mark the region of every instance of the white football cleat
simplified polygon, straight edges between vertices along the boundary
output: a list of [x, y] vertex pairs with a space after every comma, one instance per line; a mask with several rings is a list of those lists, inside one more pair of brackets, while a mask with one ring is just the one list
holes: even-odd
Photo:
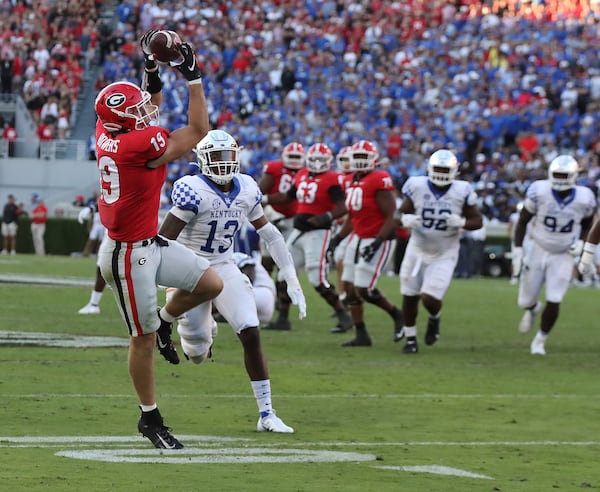
[[273, 411], [264, 416], [260, 416], [257, 425], [257, 431], [260, 432], [293, 433], [294, 433], [294, 429], [288, 426], [278, 417], [276, 415], [274, 411]]
[[87, 304], [78, 311], [79, 314], [100, 314], [100, 309], [98, 305], [94, 305], [90, 303]]
[[519, 333], [525, 333], [529, 332], [532, 328], [535, 320], [536, 315], [540, 312], [541, 308], [541, 303], [542, 302], [538, 301], [534, 309], [530, 310], [531, 309], [526, 309], [519, 324], [518, 329]]
[[530, 353], [533, 355], [546, 355], [545, 346], [545, 339], [538, 335], [536, 335], [531, 343], [530, 349]]

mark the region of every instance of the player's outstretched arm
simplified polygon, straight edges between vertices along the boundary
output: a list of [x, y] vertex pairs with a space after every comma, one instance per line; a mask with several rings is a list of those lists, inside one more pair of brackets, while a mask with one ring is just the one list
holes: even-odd
[[273, 259], [280, 271], [281, 276], [287, 285], [287, 292], [293, 304], [298, 306], [299, 312], [299, 318], [302, 319], [306, 316], [306, 301], [302, 289], [298, 280], [296, 270], [290, 253], [286, 246], [285, 241], [280, 231], [263, 216], [251, 222], [254, 227], [266, 246]]
[[193, 47], [186, 42], [178, 46], [184, 59], [183, 63], [174, 67], [187, 79], [189, 86], [188, 125], [172, 132], [168, 139], [167, 150], [158, 158], [147, 163], [148, 167], [154, 168], [176, 159], [191, 151], [196, 145], [208, 132], [210, 128], [206, 101], [201, 74]]

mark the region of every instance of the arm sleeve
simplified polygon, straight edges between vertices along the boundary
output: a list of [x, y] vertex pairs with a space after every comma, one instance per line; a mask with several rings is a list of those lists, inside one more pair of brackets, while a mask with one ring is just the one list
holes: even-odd
[[280, 231], [271, 223], [267, 223], [257, 231], [261, 239], [265, 242], [266, 246], [274, 261], [280, 270], [281, 275], [284, 280], [286, 280], [291, 277], [297, 277], [292, 257], [286, 246], [285, 241]]

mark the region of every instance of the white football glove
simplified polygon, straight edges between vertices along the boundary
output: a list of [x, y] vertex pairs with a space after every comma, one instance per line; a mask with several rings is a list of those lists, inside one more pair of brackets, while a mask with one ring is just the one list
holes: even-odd
[[522, 247], [514, 247], [511, 254], [512, 262], [512, 277], [518, 277], [521, 271], [522, 265], [523, 254]]
[[590, 243], [586, 242], [582, 248], [583, 251], [580, 258], [577, 268], [581, 275], [587, 275], [593, 271], [593, 262], [597, 245]]
[[571, 256], [575, 257], [579, 257], [582, 253], [584, 244], [583, 240], [579, 239], [572, 243], [568, 251]]
[[446, 223], [448, 227], [453, 228], [461, 228], [465, 226], [466, 222], [466, 218], [461, 216], [457, 214], [450, 214], [446, 219]]
[[402, 214], [401, 219], [401, 220], [403, 227], [408, 228], [415, 228], [419, 227], [422, 223], [422, 218], [420, 215], [412, 214]]
[[290, 277], [286, 279], [287, 289], [287, 293], [291, 300], [294, 305], [298, 306], [299, 312], [299, 319], [304, 319], [306, 316], [306, 301], [301, 287], [297, 277]]
[[88, 219], [91, 214], [91, 208], [89, 207], [85, 207], [80, 211], [78, 215], [78, 219], [77, 219], [80, 224], [82, 224]]

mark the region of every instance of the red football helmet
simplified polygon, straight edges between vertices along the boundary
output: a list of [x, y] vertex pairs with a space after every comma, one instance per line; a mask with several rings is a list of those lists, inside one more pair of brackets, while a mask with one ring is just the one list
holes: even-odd
[[351, 146], [343, 146], [339, 151], [336, 156], [337, 167], [340, 172], [347, 173], [352, 173], [350, 166], [351, 155], [350, 157]]
[[295, 142], [291, 142], [285, 146], [282, 152], [282, 161], [285, 167], [289, 169], [301, 169], [304, 165], [304, 161], [305, 151], [301, 143]]
[[379, 155], [376, 145], [372, 142], [367, 140], [362, 140], [352, 145], [350, 152], [350, 169], [353, 171], [363, 171], [375, 169]]
[[100, 91], [95, 101], [95, 110], [105, 129], [110, 132], [115, 132], [125, 130], [140, 130], [148, 127], [153, 120], [158, 120], [159, 112], [158, 107], [150, 102], [151, 97], [149, 93], [142, 90], [134, 84], [127, 82], [116, 82], [110, 84]]
[[314, 143], [308, 150], [306, 156], [306, 166], [311, 173], [323, 173], [330, 169], [333, 159], [333, 153], [327, 145], [323, 143]]

